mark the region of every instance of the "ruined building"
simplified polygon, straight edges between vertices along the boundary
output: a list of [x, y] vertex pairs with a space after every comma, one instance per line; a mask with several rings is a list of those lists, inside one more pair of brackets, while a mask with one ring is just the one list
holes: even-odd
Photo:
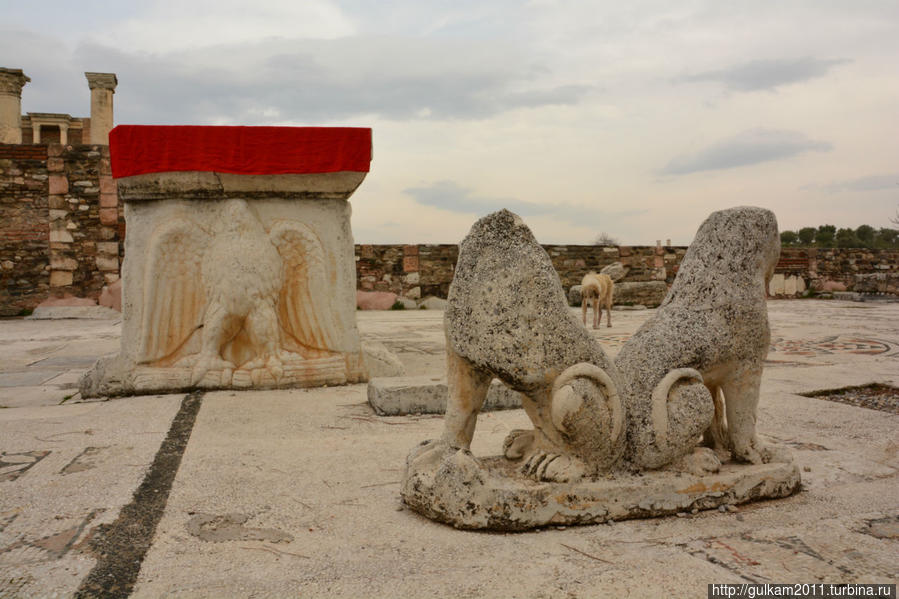
[[118, 281], [124, 231], [124, 222], [109, 164], [108, 135], [113, 126], [113, 96], [117, 83], [116, 74], [85, 72], [91, 95], [91, 118], [79, 118], [60, 113], [22, 113], [22, 90], [31, 79], [20, 69], [0, 68], [0, 316], [16, 315], [27, 311], [51, 296], [71, 296], [97, 299], [103, 287]]

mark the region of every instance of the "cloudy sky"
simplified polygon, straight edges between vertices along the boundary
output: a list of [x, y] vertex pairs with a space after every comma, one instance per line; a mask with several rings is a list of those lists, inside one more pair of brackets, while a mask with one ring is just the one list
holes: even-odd
[[89, 94], [83, 71], [116, 72], [119, 82], [115, 98], [116, 124], [303, 125], [365, 126], [374, 128], [373, 169], [352, 199], [354, 235], [359, 243], [457, 243], [477, 218], [503, 206], [521, 214], [543, 243], [589, 243], [602, 231], [627, 244], [653, 244], [657, 238], [686, 245], [709, 211], [747, 203], [774, 209], [783, 230], [818, 224], [889, 226], [899, 203], [899, 3], [894, 0], [661, 1], [511, 0], [146, 0], [141, 2], [0, 0], [0, 66], [22, 68], [32, 79], [23, 92], [23, 111], [89, 115]]

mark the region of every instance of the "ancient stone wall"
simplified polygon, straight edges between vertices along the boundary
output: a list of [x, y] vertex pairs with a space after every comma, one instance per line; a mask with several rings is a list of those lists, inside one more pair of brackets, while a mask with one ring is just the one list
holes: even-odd
[[[886, 293], [899, 294], [899, 250], [875, 250], [848, 248], [783, 248], [770, 291], [773, 296], [799, 296], [811, 287], [821, 289], [826, 282], [838, 282], [847, 289], [868, 293]], [[454, 273], [458, 250], [457, 245], [356, 245], [357, 287], [363, 290], [388, 291], [414, 299], [431, 295], [445, 298]], [[688, 248], [681, 246], [632, 246], [544, 245], [559, 275], [564, 289], [579, 284], [584, 274], [591, 270], [597, 271], [618, 260], [630, 269], [624, 282], [664, 281], [670, 285]]]
[[32, 308], [47, 296], [49, 288], [49, 250], [47, 146], [16, 145], [0, 144], [0, 315], [5, 316], [15, 315]]
[[[388, 291], [414, 299], [430, 296], [446, 297], [453, 278], [458, 252], [458, 245], [356, 245], [357, 287], [363, 290]], [[620, 261], [630, 269], [626, 281], [673, 281], [679, 263], [687, 250], [682, 247], [565, 245], [544, 245], [565, 288], [578, 284], [588, 270], [598, 271], [612, 262]]]
[[118, 279], [124, 229], [114, 181], [111, 176], [108, 147], [97, 145], [5, 145], [0, 145], [0, 276], [0, 315], [10, 316], [31, 309], [51, 295], [98, 298], [103, 286]]

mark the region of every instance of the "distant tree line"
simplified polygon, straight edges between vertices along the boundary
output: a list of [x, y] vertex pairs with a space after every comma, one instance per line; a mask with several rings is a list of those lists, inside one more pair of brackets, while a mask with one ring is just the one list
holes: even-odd
[[780, 233], [782, 247], [822, 247], [888, 249], [894, 249], [899, 248], [899, 230], [888, 228], [876, 229], [868, 225], [861, 225], [857, 229], [845, 228], [837, 228], [833, 225], [824, 225], [817, 227], [805, 227], [795, 231], [785, 230]]

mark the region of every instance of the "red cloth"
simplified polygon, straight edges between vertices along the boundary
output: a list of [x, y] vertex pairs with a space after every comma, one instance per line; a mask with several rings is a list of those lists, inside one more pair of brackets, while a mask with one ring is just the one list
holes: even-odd
[[112, 173], [114, 178], [157, 172], [178, 171], [210, 171], [239, 174], [304, 174], [346, 171], [368, 172], [371, 158], [371, 128], [210, 126], [168, 126], [118, 125], [109, 134]]

